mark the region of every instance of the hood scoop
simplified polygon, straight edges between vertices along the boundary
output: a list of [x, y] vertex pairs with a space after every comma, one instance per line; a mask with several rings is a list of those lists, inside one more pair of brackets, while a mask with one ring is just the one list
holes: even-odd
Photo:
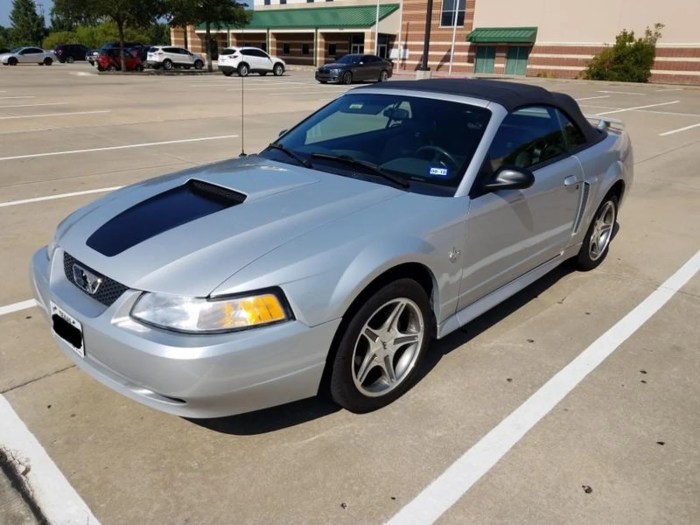
[[87, 246], [108, 257], [115, 256], [136, 245], [169, 230], [244, 202], [246, 198], [244, 194], [206, 182], [191, 179], [184, 184], [147, 199], [125, 210], [112, 218], [94, 232], [87, 240]]

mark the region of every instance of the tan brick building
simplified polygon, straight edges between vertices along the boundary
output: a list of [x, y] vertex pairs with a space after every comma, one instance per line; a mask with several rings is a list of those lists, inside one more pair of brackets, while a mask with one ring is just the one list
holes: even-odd
[[[696, 22], [700, 15], [700, 3], [696, 0], [588, 0], [584, 2], [569, 0], [434, 0], [433, 5], [428, 66], [434, 74], [472, 75], [545, 76], [571, 78], [579, 76], [593, 56], [611, 43], [622, 29], [634, 30], [637, 35], [642, 35], [646, 27], [661, 22], [664, 26], [651, 81], [700, 84], [700, 33]], [[397, 72], [414, 73], [421, 63], [425, 30], [427, 0], [272, 0], [256, 0], [252, 24], [245, 29], [223, 28], [213, 30], [218, 48], [228, 45], [257, 45], [281, 57], [290, 64], [316, 65], [324, 63], [334, 56], [352, 52], [378, 53], [393, 58]], [[189, 27], [188, 44], [193, 51], [203, 51], [203, 29]], [[173, 45], [184, 45], [184, 31], [172, 30]]]

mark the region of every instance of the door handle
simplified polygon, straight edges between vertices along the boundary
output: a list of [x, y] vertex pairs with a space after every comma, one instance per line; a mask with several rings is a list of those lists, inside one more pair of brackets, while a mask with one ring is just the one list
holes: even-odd
[[564, 180], [564, 186], [570, 186], [574, 185], [578, 183], [578, 178], [574, 175], [573, 175], [566, 177]]

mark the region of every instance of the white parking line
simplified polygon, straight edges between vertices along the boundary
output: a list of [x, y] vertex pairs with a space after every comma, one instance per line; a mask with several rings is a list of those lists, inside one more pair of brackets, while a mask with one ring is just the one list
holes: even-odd
[[666, 92], [677, 91], [681, 91], [684, 89], [682, 88], [664, 88], [662, 89], [657, 89], [654, 91], [659, 92]]
[[30, 488], [32, 496], [49, 523], [70, 525], [74, 524], [99, 525], [98, 521], [84, 501], [71, 485], [35, 437], [21, 420], [5, 397], [0, 394], [0, 445], [10, 457], [15, 466], [25, 469], [23, 476]]
[[676, 104], [680, 102], [679, 100], [674, 101], [656, 104], [641, 106], [626, 108], [600, 113], [598, 115], [606, 115], [624, 112], [644, 109], [668, 105]]
[[9, 96], [7, 97], [0, 97], [0, 100], [18, 99], [22, 99], [37, 98], [34, 96]]
[[454, 504], [516, 445], [522, 438], [590, 373], [596, 368], [674, 296], [700, 269], [700, 250], [695, 255], [641, 303], [613, 326], [516, 409], [458, 459], [440, 476], [388, 521], [388, 525], [419, 524], [423, 525], [433, 523]]
[[0, 202], [0, 208], [32, 203], [41, 202], [78, 196], [100, 193], [115, 191], [122, 188], [124, 186], [117, 186], [113, 187], [103, 188], [67, 193], [46, 196], [5, 202]]
[[37, 305], [37, 302], [33, 299], [31, 299], [4, 306], [0, 306], [0, 316], [6, 315], [12, 313], [26, 309], [31, 308]]
[[117, 150], [148, 147], [166, 145], [187, 143], [226, 139], [231, 138], [236, 138], [240, 135], [234, 134], [228, 135], [205, 137], [157, 142], [143, 143], [109, 147], [86, 149], [62, 151], [23, 155], [3, 157], [0, 157], [0, 161], [56, 156]]
[[673, 130], [658, 134], [662, 137], [671, 135], [685, 131], [696, 128], [700, 127], [700, 123], [692, 125]]
[[647, 94], [645, 93], [634, 92], [614, 91], [607, 91], [599, 90], [598, 93], [611, 94], [627, 95], [638, 96], [644, 96]]
[[49, 106], [62, 105], [66, 105], [69, 103], [67, 102], [55, 102], [53, 103], [45, 103], [33, 104], [11, 105], [6, 105], [0, 106], [0, 109], [9, 108], [19, 108], [30, 107]]
[[70, 112], [61, 113], [28, 115], [0, 117], [0, 120], [23, 119], [31, 118], [52, 117], [66, 116], [77, 115], [98, 114], [103, 113], [110, 113], [112, 110], [96, 110], [94, 111]]
[[577, 102], [589, 100], [600, 99], [606, 98], [610, 98], [610, 95], [599, 95], [601, 96], [596, 96], [581, 98], [575, 99]]

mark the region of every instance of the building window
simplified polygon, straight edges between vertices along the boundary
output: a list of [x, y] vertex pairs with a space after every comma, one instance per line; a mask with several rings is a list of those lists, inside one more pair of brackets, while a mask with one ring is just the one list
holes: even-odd
[[264, 4], [265, 6], [269, 6], [271, 4], [271, 0], [264, 0]]
[[283, 55], [289, 55], [290, 53], [290, 44], [286, 43], [284, 44], [283, 45]]
[[464, 25], [465, 17], [465, 8], [466, 0], [443, 0], [442, 4], [441, 19], [440, 25], [444, 27], [450, 27], [455, 25], [455, 9], [456, 11], [456, 25], [460, 27]]
[[280, 5], [285, 5], [287, 4], [287, 0], [280, 0]]
[[309, 44], [302, 44], [302, 54], [305, 55], [309, 55], [310, 53], [310, 48]]
[[337, 50], [336, 44], [328, 44], [328, 56], [333, 58], [336, 56]]
[[306, 0], [306, 3], [314, 3], [314, 0]]

